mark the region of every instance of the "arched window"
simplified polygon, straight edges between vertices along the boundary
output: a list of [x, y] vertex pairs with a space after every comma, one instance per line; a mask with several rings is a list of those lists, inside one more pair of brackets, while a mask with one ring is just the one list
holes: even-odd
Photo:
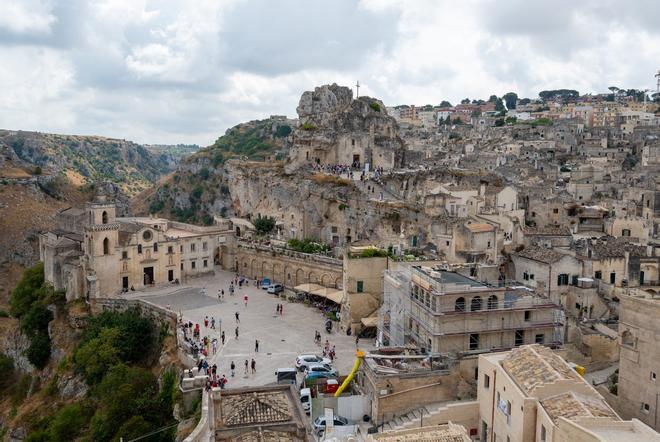
[[106, 211], [103, 211], [102, 214], [102, 224], [107, 224], [108, 222], [108, 215]]
[[110, 242], [108, 238], [105, 238], [103, 241], [103, 254], [108, 256], [110, 247]]
[[153, 245], [153, 250], [154, 252], [158, 252], [158, 245], [159, 244], [155, 243]]
[[499, 308], [498, 307], [498, 299], [496, 295], [491, 295], [488, 299], [487, 308], [490, 310]]
[[475, 296], [471, 301], [471, 311], [478, 311], [482, 309], [482, 301], [480, 297], [479, 296]]
[[466, 304], [465, 303], [465, 299], [462, 297], [460, 297], [456, 299], [455, 304], [455, 311], [459, 311], [461, 312], [465, 311]]
[[140, 244], [138, 244], [138, 254], [142, 254], [142, 245]]

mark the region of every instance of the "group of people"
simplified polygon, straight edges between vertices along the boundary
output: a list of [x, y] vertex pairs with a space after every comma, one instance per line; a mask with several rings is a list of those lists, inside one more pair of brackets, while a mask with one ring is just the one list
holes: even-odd
[[323, 352], [323, 356], [329, 358], [333, 362], [336, 358], [336, 349], [335, 344], [331, 345], [327, 339], [326, 340], [324, 346]]

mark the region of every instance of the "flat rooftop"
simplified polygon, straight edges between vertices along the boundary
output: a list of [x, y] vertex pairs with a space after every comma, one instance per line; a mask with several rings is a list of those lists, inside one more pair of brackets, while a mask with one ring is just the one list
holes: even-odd
[[437, 270], [429, 267], [419, 266], [413, 266], [412, 269], [430, 278], [434, 281], [441, 284], [448, 284], [469, 286], [471, 288], [489, 288], [486, 284], [480, 282], [466, 276], [447, 270]]

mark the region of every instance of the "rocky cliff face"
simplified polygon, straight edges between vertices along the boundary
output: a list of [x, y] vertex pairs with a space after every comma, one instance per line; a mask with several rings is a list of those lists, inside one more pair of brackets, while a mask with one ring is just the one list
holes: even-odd
[[125, 193], [133, 195], [149, 187], [162, 175], [172, 170], [175, 165], [171, 157], [164, 153], [156, 155], [140, 145], [129, 141], [91, 136], [60, 135], [31, 132], [0, 130], [0, 176], [4, 168], [22, 169], [28, 173], [50, 175], [65, 175], [77, 185], [87, 184], [100, 180], [107, 180], [121, 186]]

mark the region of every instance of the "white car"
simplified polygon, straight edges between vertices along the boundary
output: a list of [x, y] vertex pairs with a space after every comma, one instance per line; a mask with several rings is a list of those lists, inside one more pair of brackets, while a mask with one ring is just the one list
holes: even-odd
[[306, 369], [309, 364], [319, 364], [319, 363], [323, 364], [330, 365], [332, 361], [328, 358], [324, 358], [311, 354], [303, 354], [305, 355], [300, 355], [296, 358], [295, 365], [298, 370], [303, 371]]
[[[320, 416], [314, 420], [313, 424], [316, 435], [320, 435], [324, 432], [326, 425], [325, 416]], [[334, 426], [344, 426], [348, 425], [348, 420], [343, 417], [335, 415], [333, 421], [334, 419]]]

